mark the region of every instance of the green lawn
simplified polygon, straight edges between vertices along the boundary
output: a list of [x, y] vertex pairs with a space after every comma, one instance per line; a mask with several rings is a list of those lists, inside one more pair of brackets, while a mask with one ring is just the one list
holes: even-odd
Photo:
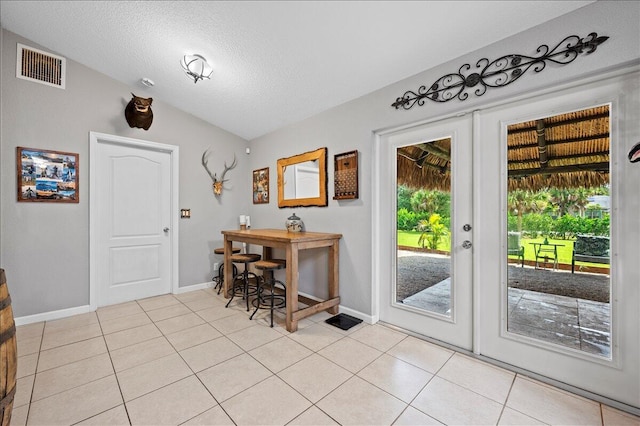
[[[419, 238], [422, 233], [418, 231], [398, 231], [397, 242], [398, 245], [406, 246], [411, 247], [421, 247], [418, 243]], [[450, 252], [450, 236], [444, 236], [441, 240], [438, 245], [438, 250]]]
[[[573, 240], [548, 239], [548, 243], [562, 245], [557, 248], [558, 252], [558, 262], [571, 265], [573, 245]], [[420, 247], [417, 242], [422, 232], [414, 231], [398, 231], [397, 241], [399, 245], [411, 247]], [[524, 254], [525, 260], [531, 261], [535, 261], [534, 245], [530, 243], [543, 243], [544, 237], [528, 239], [521, 239], [521, 245], [524, 246]], [[438, 249], [444, 251], [450, 251], [450, 239], [447, 235], [439, 244]], [[600, 264], [580, 262], [582, 264], [604, 268], [609, 266], [605, 264]], [[514, 260], [518, 256], [509, 256]]]

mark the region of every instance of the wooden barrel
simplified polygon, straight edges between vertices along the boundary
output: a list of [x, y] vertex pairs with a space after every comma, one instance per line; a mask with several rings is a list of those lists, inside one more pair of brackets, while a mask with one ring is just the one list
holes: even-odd
[[15, 333], [15, 326], [10, 297], [6, 281], [5, 271], [0, 268], [0, 426], [8, 426], [10, 422], [16, 388], [17, 360], [17, 347]]

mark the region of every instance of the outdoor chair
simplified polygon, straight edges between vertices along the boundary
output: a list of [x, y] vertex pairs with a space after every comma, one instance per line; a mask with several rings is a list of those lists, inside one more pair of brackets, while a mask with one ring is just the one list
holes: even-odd
[[522, 246], [520, 240], [522, 235], [518, 232], [508, 232], [508, 255], [512, 255], [517, 256], [521, 263], [521, 267], [524, 267], [524, 246]]

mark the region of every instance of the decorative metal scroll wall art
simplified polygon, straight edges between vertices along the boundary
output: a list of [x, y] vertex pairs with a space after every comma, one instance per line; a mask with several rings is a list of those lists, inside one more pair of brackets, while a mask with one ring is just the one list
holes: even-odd
[[422, 86], [416, 91], [407, 91], [391, 105], [397, 109], [402, 108], [407, 110], [416, 105], [423, 106], [426, 99], [436, 102], [447, 102], [453, 99], [466, 100], [470, 93], [481, 96], [485, 93], [488, 87], [504, 87], [517, 80], [531, 68], [536, 72], [541, 72], [546, 66], [548, 62], [564, 65], [571, 63], [582, 53], [590, 54], [594, 52], [600, 44], [604, 43], [609, 37], [605, 36], [599, 36], [594, 31], [584, 38], [573, 35], [567, 37], [552, 49], [544, 44], [538, 47], [537, 51], [540, 55], [536, 57], [517, 54], [506, 55], [491, 62], [487, 58], [480, 59], [476, 64], [474, 73], [470, 64], [463, 64], [457, 73], [451, 73], [438, 78], [429, 88]]

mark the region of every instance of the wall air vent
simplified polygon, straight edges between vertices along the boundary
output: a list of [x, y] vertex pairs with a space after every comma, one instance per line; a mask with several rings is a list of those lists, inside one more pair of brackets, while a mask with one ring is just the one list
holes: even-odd
[[23, 45], [19, 43], [17, 45], [17, 56], [16, 77], [27, 80], [63, 89], [65, 89], [66, 58]]

